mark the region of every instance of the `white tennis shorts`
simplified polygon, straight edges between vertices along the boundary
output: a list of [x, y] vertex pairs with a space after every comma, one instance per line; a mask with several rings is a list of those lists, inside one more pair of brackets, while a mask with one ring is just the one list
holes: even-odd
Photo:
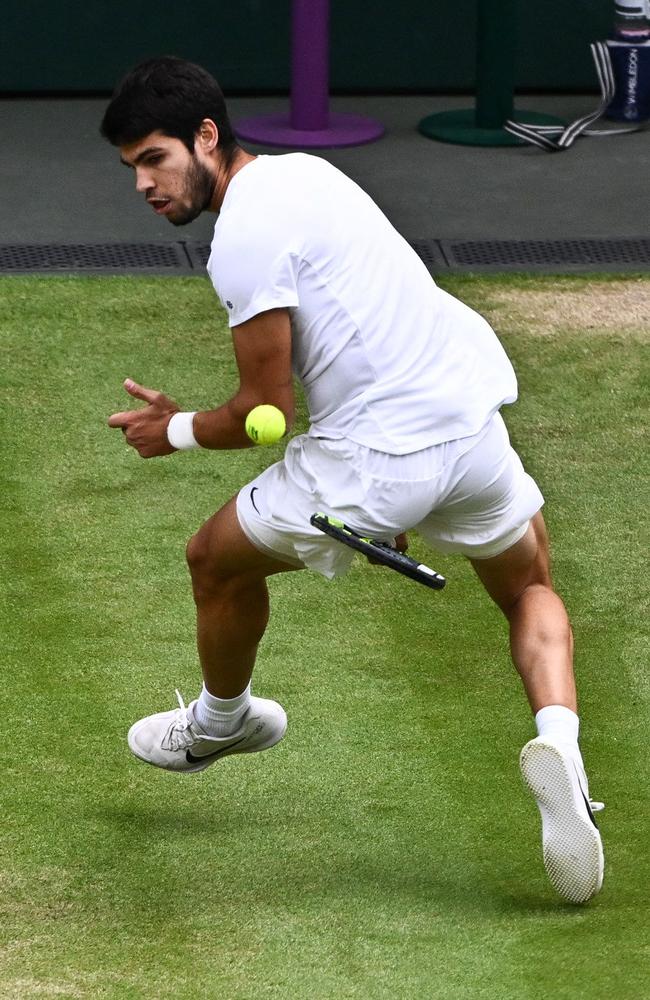
[[346, 573], [355, 552], [310, 525], [311, 514], [318, 512], [337, 517], [356, 531], [384, 540], [391, 540], [399, 533], [415, 529], [436, 550], [481, 559], [500, 554], [524, 536], [532, 517], [545, 502], [534, 480], [526, 473], [516, 452], [512, 449], [503, 418], [498, 414], [476, 435], [404, 455], [390, 455], [344, 440], [333, 440], [300, 435], [290, 440], [283, 460], [271, 466], [241, 490], [237, 498], [237, 515], [244, 533], [261, 552], [296, 566], [306, 566], [330, 578]]

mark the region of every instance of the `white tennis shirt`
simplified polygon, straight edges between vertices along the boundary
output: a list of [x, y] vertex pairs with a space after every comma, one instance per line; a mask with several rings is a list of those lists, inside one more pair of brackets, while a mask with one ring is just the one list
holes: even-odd
[[350, 440], [390, 454], [404, 454], [477, 433], [502, 404], [515, 401], [517, 392], [515, 373], [493, 330], [482, 317], [437, 287], [423, 263], [367, 194], [334, 166], [312, 154], [259, 155], [231, 178], [216, 225], [207, 268], [232, 328], [267, 310], [286, 306], [292, 321], [292, 368], [303, 386], [310, 415], [310, 436]]

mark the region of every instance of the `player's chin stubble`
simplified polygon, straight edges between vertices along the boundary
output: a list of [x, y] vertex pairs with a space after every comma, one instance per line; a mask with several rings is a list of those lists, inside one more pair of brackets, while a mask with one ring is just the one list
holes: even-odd
[[188, 204], [177, 213], [168, 216], [169, 221], [176, 226], [185, 225], [193, 221], [204, 211], [208, 208], [212, 200], [216, 180], [210, 170], [196, 159], [193, 159], [187, 173], [183, 200], [187, 199]]

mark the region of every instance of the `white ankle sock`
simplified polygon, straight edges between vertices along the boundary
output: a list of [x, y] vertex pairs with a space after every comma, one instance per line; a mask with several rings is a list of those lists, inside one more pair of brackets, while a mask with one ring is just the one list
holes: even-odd
[[573, 711], [562, 705], [551, 705], [543, 708], [535, 714], [535, 720], [539, 736], [548, 738], [577, 748], [579, 729], [579, 718]]
[[216, 737], [225, 737], [237, 731], [242, 718], [249, 706], [251, 700], [250, 683], [240, 695], [230, 699], [221, 699], [211, 694], [204, 685], [193, 711], [195, 719], [202, 730], [208, 735]]

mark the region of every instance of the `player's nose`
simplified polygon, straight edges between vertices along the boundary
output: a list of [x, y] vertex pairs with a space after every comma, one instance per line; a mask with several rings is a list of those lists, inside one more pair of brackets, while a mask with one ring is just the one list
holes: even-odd
[[139, 193], [143, 193], [152, 189], [153, 189], [154, 185], [150, 176], [146, 171], [136, 167], [136, 191]]

